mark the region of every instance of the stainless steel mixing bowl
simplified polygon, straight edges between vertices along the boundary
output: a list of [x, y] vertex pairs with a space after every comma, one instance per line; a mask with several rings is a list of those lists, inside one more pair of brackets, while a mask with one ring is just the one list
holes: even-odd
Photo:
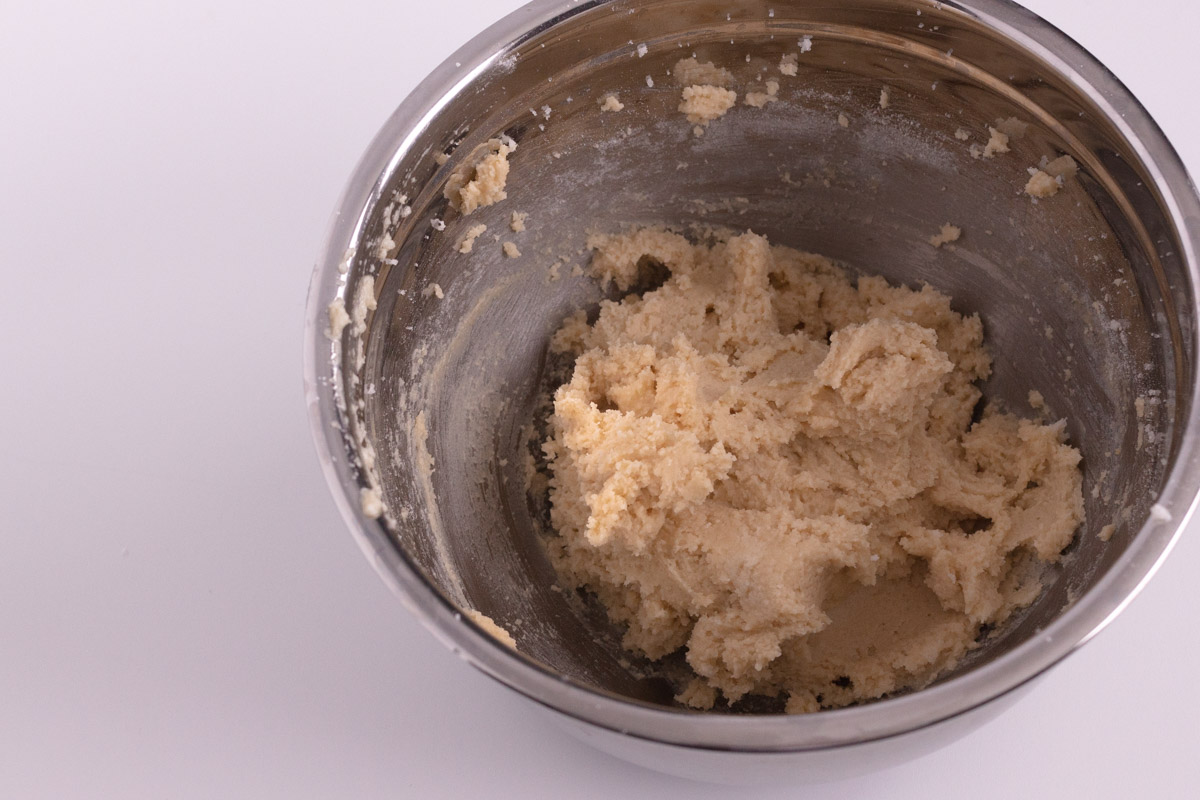
[[[312, 281], [307, 323], [306, 390], [320, 458], [347, 523], [377, 570], [436, 635], [475, 666], [550, 710], [553, 716], [605, 750], [656, 768], [720, 780], [777, 774], [813, 780], [877, 767], [936, 747], [994, 714], [1035, 677], [1094, 635], [1126, 605], [1157, 567], [1191, 514], [1197, 493], [1196, 284], [1200, 204], [1178, 158], [1147, 114], [1111, 74], [1068, 38], [1022, 8], [1002, 0], [937, 3], [918, 0], [590, 0], [537, 0], [484, 32], [435, 70], [386, 122], [349, 182]], [[525, 495], [525, 427], [541, 413], [549, 338], [564, 317], [603, 296], [594, 282], [578, 273], [585, 233], [641, 222], [747, 228], [907, 285], [929, 282], [983, 317], [996, 366], [986, 396], [1017, 410], [1037, 387], [1083, 453], [1087, 522], [1039, 600], [932, 687], [866, 705], [810, 715], [693, 713], [673, 705], [666, 682], [633, 671], [601, 609], [566, 600], [538, 540], [538, 508]], [[680, 92], [667, 73], [678, 59], [692, 53], [732, 69], [743, 85], [775, 72], [783, 54], [798, 54], [799, 75], [783, 78], [779, 101], [763, 109], [738, 106], [698, 138], [676, 110]], [[463, 218], [442, 197], [448, 175], [489, 139], [503, 134], [516, 142], [507, 200]], [[1035, 203], [1022, 193], [1027, 167], [1067, 152], [1082, 169], [1058, 196]], [[973, 158], [957, 129], [981, 143], [991, 122], [1011, 116], [1031, 125], [1002, 157]], [[328, 306], [373, 298], [378, 306], [334, 340], [327, 337]], [[514, 633], [518, 651], [500, 644], [462, 614], [473, 607]], [[926, 239], [949, 221], [965, 231], [956, 247], [934, 250]], [[469, 256], [455, 249], [469, 225], [488, 227]], [[516, 241], [524, 256], [505, 259], [493, 234]], [[598, 100], [616, 91], [626, 110], [602, 112]], [[529, 213], [527, 232], [508, 231], [513, 210]], [[1108, 523], [1116, 527], [1109, 542], [1096, 535]]]

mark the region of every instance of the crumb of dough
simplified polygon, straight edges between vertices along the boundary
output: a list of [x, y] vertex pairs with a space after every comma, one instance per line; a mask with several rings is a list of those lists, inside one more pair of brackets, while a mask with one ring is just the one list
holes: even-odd
[[1043, 395], [1039, 392], [1035, 390], [1031, 390], [1028, 394], [1028, 403], [1033, 410], [1044, 410], [1047, 408]]
[[1032, 198], [1046, 198], [1055, 195], [1061, 187], [1063, 178], [1052, 176], [1040, 169], [1030, 168], [1030, 177], [1024, 188], [1024, 192]]
[[776, 80], [770, 79], [765, 82], [766, 92], [748, 92], [745, 98], [745, 104], [749, 106], [760, 108], [771, 102], [775, 102], [778, 98], [779, 84]]
[[488, 206], [505, 199], [507, 195], [505, 189], [509, 168], [508, 157], [517, 147], [512, 140], [491, 139], [477, 153], [453, 171], [444, 190], [444, 195], [450, 202], [451, 206], [464, 215], [469, 215], [478, 208]]
[[735, 105], [738, 95], [733, 91], [713, 85], [692, 85], [683, 88], [681, 101], [677, 109], [686, 115], [689, 123], [706, 126], [712, 121], [719, 118]]
[[526, 227], [525, 223], [529, 216], [527, 212], [522, 212], [514, 211], [511, 216], [510, 227], [513, 232], [521, 232], [525, 231]]
[[717, 698], [717, 691], [702, 679], [698, 677], [690, 680], [687, 686], [673, 698], [679, 703], [700, 710], [710, 710], [714, 705]]
[[812, 713], [820, 710], [821, 705], [817, 700], [815, 695], [810, 691], [796, 691], [789, 694], [785, 706], [785, 713], [792, 714]]
[[996, 120], [995, 129], [1003, 133], [1011, 139], [1019, 139], [1023, 137], [1027, 131], [1029, 124], [1020, 120], [1015, 117]]
[[972, 649], [982, 625], [997, 625], [1039, 594], [1038, 564], [1056, 561], [1084, 518], [1078, 451], [1065, 442], [1065, 421], [1047, 425], [990, 409], [973, 422], [980, 382], [992, 371], [980, 319], [953, 311], [950, 298], [927, 286], [918, 291], [868, 276], [853, 280], [826, 258], [781, 247], [749, 232], [706, 247], [664, 230], [643, 229], [623, 236], [592, 235], [593, 275], [628, 290], [648, 263], [663, 265], [670, 277], [657, 289], [603, 304], [593, 325], [575, 314], [555, 338], [555, 346], [578, 353], [570, 380], [556, 391], [545, 452], [549, 463], [552, 536], [547, 545], [563, 586], [594, 591], [614, 621], [627, 626], [623, 645], [656, 660], [685, 647], [687, 661], [698, 677], [732, 703], [749, 693], [786, 697], [789, 712], [841, 706], [928, 683]]
[[798, 55], [793, 53], [782, 56], [779, 66], [779, 70], [782, 75], [795, 77], [798, 73]]
[[849, 128], [849, 119], [845, 113], [839, 113], [837, 119], [839, 126], [845, 128]]
[[1169, 510], [1160, 504], [1156, 503], [1151, 506], [1150, 513], [1150, 517], [1156, 521], [1167, 522], [1172, 521], [1172, 516]]
[[339, 339], [346, 326], [350, 323], [350, 318], [346, 311], [345, 305], [342, 298], [337, 298], [329, 304], [327, 311], [329, 320], [329, 327], [327, 333], [328, 338], [335, 340]]
[[521, 256], [521, 252], [513, 242], [507, 241], [502, 244], [502, 249], [505, 255], [510, 258], [517, 258]]
[[717, 67], [711, 62], [699, 62], [695, 57], [678, 60], [672, 70], [672, 75], [678, 84], [683, 87], [701, 85], [727, 87], [733, 83], [733, 75], [728, 69]]
[[606, 94], [601, 103], [601, 109], [605, 111], [618, 112], [624, 109], [625, 106], [619, 101], [618, 96], [614, 93]]
[[444, 299], [444, 292], [438, 283], [430, 283], [423, 289], [421, 293], [423, 297], [427, 297], [434, 296], [438, 299]]
[[994, 127], [989, 127], [990, 138], [982, 150], [982, 158], [992, 158], [996, 154], [1001, 154], [1009, 152], [1009, 135]]
[[383, 502], [377, 490], [373, 488], [362, 488], [360, 494], [360, 504], [364, 515], [371, 519], [376, 519], [382, 515], [385, 509]]
[[932, 246], [937, 247], [957, 241], [961, 235], [961, 228], [950, 224], [946, 224], [941, 227], [940, 233], [930, 237], [928, 241]]
[[886, 88], [881, 89], [879, 100], [879, 107], [882, 109], [887, 109], [890, 104], [890, 94], [889, 89], [885, 87]]
[[1143, 418], [1145, 413], [1145, 398], [1140, 396], [1134, 400], [1136, 417], [1139, 419]]
[[803, 35], [798, 42], [798, 46], [801, 53], [806, 53], [812, 51], [813, 41], [811, 35]]
[[550, 348], [551, 353], [582, 353], [590, 328], [588, 324], [586, 311], [580, 310], [567, 317], [551, 339]]
[[693, 135], [698, 138], [704, 136], [705, 132], [705, 128], [703, 126], [697, 125], [693, 127]]
[[1064, 155], [1052, 160], [1043, 155], [1040, 164], [1040, 168], [1030, 167], [1027, 172], [1031, 175], [1024, 188], [1024, 192], [1033, 198], [1045, 198], [1055, 195], [1064, 184], [1066, 180], [1074, 177], [1078, 172], [1078, 164], [1070, 155]]
[[435, 155], [434, 159], [436, 164], [440, 166], [444, 165], [448, 162], [450, 157], [448, 153], [440, 152]]
[[1113, 524], [1109, 524], [1102, 527], [1098, 533], [1098, 538], [1104, 542], [1108, 542], [1112, 537], [1115, 532], [1115, 527]]
[[[390, 256], [391, 252], [395, 247], [396, 243], [391, 236], [391, 231], [386, 230], [381, 235], [375, 251], [375, 257], [382, 261], [386, 261]], [[391, 206], [389, 205], [385, 210], [384, 215], [385, 219], [390, 219], [390, 213]]]
[[968, 140], [970, 138], [970, 134], [963, 128], [960, 127], [956, 129], [954, 134], [955, 138], [964, 141]]
[[377, 308], [377, 300], [375, 296], [374, 277], [367, 275], [360, 278], [350, 311], [350, 319], [353, 324], [352, 331], [356, 336], [360, 336], [366, 331], [368, 314]]
[[467, 617], [486, 633], [510, 648], [516, 649], [516, 643], [514, 638], [511, 633], [499, 625], [491, 618], [474, 609], [470, 609], [465, 612]]
[[1053, 177], [1060, 178], [1064, 180], [1072, 178], [1078, 173], [1078, 165], [1072, 157], [1068, 155], [1064, 155], [1053, 160], [1049, 160], [1044, 155], [1040, 166], [1041, 170]]
[[477, 238], [487, 231], [487, 226], [483, 224], [478, 224], [468, 229], [463, 237], [455, 248], [461, 253], [468, 253], [472, 252], [474, 244]]

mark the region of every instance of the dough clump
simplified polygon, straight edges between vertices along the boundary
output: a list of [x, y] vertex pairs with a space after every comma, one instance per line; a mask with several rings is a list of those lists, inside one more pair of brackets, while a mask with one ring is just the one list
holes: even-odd
[[747, 93], [744, 101], [746, 105], [758, 108], [763, 108], [769, 103], [777, 101], [780, 85], [778, 80], [770, 79], [765, 82], [765, 92], [759, 92], [755, 91]]
[[689, 123], [707, 125], [712, 121], [721, 117], [736, 104], [737, 95], [734, 91], [711, 85], [695, 85], [686, 87], [682, 91], [682, 98], [677, 110], [686, 115]]
[[938, 247], [955, 242], [961, 237], [961, 228], [947, 223], [942, 226], [939, 233], [932, 236], [928, 239], [929, 243], [934, 247]]
[[620, 102], [619, 97], [615, 94], [612, 93], [605, 95], [601, 103], [601, 109], [604, 111], [618, 112], [624, 109], [624, 104]]
[[668, 231], [647, 229], [620, 236], [592, 236], [593, 274], [627, 291], [656, 264], [670, 271], [660, 288], [604, 303], [592, 325], [581, 312], [566, 321], [551, 347], [577, 354], [571, 379], [557, 390], [545, 449], [551, 473], [551, 556], [565, 584], [594, 591], [614, 621], [627, 625], [624, 646], [656, 660], [683, 648], [696, 679], [680, 692], [679, 702], [701, 708], [753, 694], [785, 697], [791, 713], [837, 707], [924, 685], [974, 647], [983, 625], [996, 625], [1039, 595], [1041, 567], [1057, 560], [1083, 519], [1079, 452], [1064, 442], [1064, 423], [1043, 424], [986, 409], [976, 422], [977, 382], [991, 372], [980, 319], [953, 312], [949, 298], [931, 288], [894, 287], [878, 276], [853, 280], [823, 257], [773, 245], [751, 232], [704, 246]]
[[695, 57], [680, 59], [673, 67], [672, 74], [678, 84], [683, 87], [701, 85], [709, 85], [726, 88], [733, 83], [733, 76], [730, 71], [722, 67], [717, 67], [711, 62], [699, 62]]
[[491, 139], [469, 159], [452, 173], [444, 190], [444, 195], [453, 207], [465, 216], [470, 214], [478, 208], [489, 206], [507, 198], [506, 185], [510, 166], [507, 158], [517, 147], [511, 140]]
[[466, 612], [467, 616], [479, 627], [485, 632], [502, 643], [511, 648], [516, 649], [516, 643], [514, 638], [511, 633], [497, 623], [490, 617], [474, 609], [468, 609]]
[[1039, 168], [1032, 167], [1028, 169], [1030, 177], [1024, 188], [1024, 192], [1028, 195], [1035, 198], [1044, 198], [1054, 196], [1064, 184], [1066, 179], [1073, 178], [1078, 172], [1078, 165], [1070, 155], [1063, 155], [1051, 161], [1047, 157], [1043, 157]]

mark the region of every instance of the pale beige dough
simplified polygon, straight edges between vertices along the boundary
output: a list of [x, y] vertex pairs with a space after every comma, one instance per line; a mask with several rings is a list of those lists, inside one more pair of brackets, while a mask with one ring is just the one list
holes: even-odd
[[1015, 117], [1009, 117], [996, 120], [995, 129], [1004, 134], [1009, 139], [1020, 139], [1026, 134], [1029, 124]]
[[932, 246], [937, 247], [957, 241], [961, 235], [961, 228], [950, 224], [945, 224], [941, 228], [938, 234], [931, 236], [928, 240]]
[[378, 490], [374, 488], [364, 488], [360, 490], [360, 505], [364, 514], [369, 518], [375, 519], [381, 516], [385, 509], [383, 502]]
[[487, 229], [486, 225], [480, 224], [468, 229], [457, 245], [456, 249], [461, 253], [471, 253], [475, 242]]
[[516, 649], [516, 643], [514, 638], [511, 633], [497, 623], [490, 617], [474, 609], [468, 609], [465, 614], [482, 630], [510, 648]]
[[339, 339], [342, 333], [351, 320], [346, 310], [344, 301], [339, 297], [329, 304], [327, 311], [329, 319], [329, 327], [327, 333], [328, 338], [335, 341]]
[[1078, 165], [1070, 155], [1064, 155], [1051, 160], [1044, 156], [1041, 160], [1040, 168], [1030, 167], [1027, 172], [1031, 175], [1024, 188], [1024, 192], [1033, 198], [1045, 198], [1055, 195], [1064, 184], [1066, 180], [1074, 177], [1078, 172]]
[[839, 706], [926, 684], [973, 648], [982, 625], [996, 625], [1038, 596], [1040, 564], [1056, 561], [1083, 519], [1079, 452], [1064, 442], [1063, 423], [1043, 424], [988, 410], [973, 424], [979, 381], [991, 372], [980, 319], [952, 311], [949, 298], [931, 288], [892, 287], [879, 277], [849, 278], [825, 258], [777, 246], [750, 232], [707, 247], [662, 230], [644, 230], [623, 236], [594, 236], [592, 270], [600, 280], [628, 290], [646, 258], [667, 266], [671, 277], [657, 290], [603, 303], [593, 325], [580, 314], [569, 319], [551, 346], [578, 354], [570, 380], [556, 391], [546, 452], [551, 474], [551, 556], [565, 585], [593, 590], [614, 620], [628, 627], [623, 644], [656, 660], [682, 648], [697, 680], [680, 692], [679, 702], [704, 708], [752, 693], [784, 697], [793, 713]]
[[982, 151], [983, 158], [992, 158], [996, 154], [1001, 154], [1009, 152], [1009, 142], [1010, 138], [1009, 134], [995, 127], [989, 127], [990, 138]]
[[1034, 168], [1030, 168], [1030, 176], [1024, 188], [1024, 192], [1028, 195], [1035, 198], [1045, 198], [1055, 195], [1061, 186], [1061, 179], [1050, 175], [1044, 171]]
[[1051, 160], [1044, 156], [1040, 165], [1041, 169], [1053, 177], [1066, 179], [1073, 178], [1078, 172], [1078, 165], [1072, 157], [1068, 155], [1064, 155]]
[[672, 75], [677, 83], [681, 86], [708, 85], [720, 87], [728, 87], [733, 81], [733, 76], [730, 71], [722, 67], [717, 67], [711, 62], [699, 62], [695, 57], [678, 60], [672, 69]]
[[507, 158], [515, 149], [515, 143], [510, 140], [491, 139], [451, 174], [443, 193], [453, 207], [465, 215], [469, 215], [478, 208], [488, 206], [507, 198], [505, 189], [510, 166]]
[[624, 104], [622, 104], [616, 94], [607, 94], [601, 102], [601, 110], [608, 111], [617, 112], [624, 109]]
[[770, 79], [765, 82], [765, 92], [748, 92], [745, 97], [744, 101], [746, 105], [758, 108], [762, 108], [769, 103], [774, 102], [778, 100], [778, 93], [780, 86], [777, 80]]
[[688, 122], [706, 126], [712, 121], [724, 115], [737, 101], [737, 92], [712, 85], [694, 85], [683, 88], [681, 101], [677, 109], [687, 116]]
[[[726, 88], [733, 80], [732, 73], [723, 68], [714, 66], [712, 62], [700, 62], [694, 58], [687, 58], [677, 61], [672, 70], [673, 77], [683, 88], [678, 110], [686, 115], [688, 122], [693, 124], [693, 134], [697, 137], [703, 136], [706, 128], [712, 121], [721, 117], [737, 103], [737, 93]], [[767, 103], [764, 99], [760, 106]]]

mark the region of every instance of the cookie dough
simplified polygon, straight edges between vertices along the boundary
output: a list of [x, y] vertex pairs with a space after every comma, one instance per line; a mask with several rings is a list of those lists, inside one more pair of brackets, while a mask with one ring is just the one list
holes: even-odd
[[989, 127], [989, 131], [990, 137], [982, 152], [982, 158], [991, 158], [995, 155], [1009, 152], [1009, 145], [1010, 135], [995, 127]]
[[758, 108], [763, 108], [769, 103], [777, 101], [780, 85], [778, 80], [770, 79], [765, 82], [765, 92], [752, 91], [747, 93], [744, 101], [746, 105]]
[[931, 236], [928, 240], [932, 246], [938, 247], [955, 242], [961, 237], [961, 228], [947, 223], [942, 226], [938, 234]]
[[489, 206], [507, 198], [506, 185], [510, 166], [507, 158], [517, 147], [511, 139], [490, 139], [450, 175], [443, 193], [452, 207], [465, 216], [474, 212], [477, 208]]
[[751, 232], [704, 246], [663, 230], [641, 230], [628, 235], [592, 237], [592, 272], [603, 281], [630, 290], [652, 262], [670, 271], [661, 288], [603, 303], [594, 324], [579, 314], [568, 320], [551, 345], [577, 354], [571, 379], [556, 391], [546, 452], [551, 474], [551, 557], [565, 584], [594, 591], [613, 619], [627, 627], [624, 646], [656, 660], [683, 648], [696, 679], [681, 690], [679, 701], [700, 708], [754, 694], [786, 697], [788, 711], [804, 712], [854, 703], [926, 684], [973, 648], [983, 625], [996, 625], [1039, 595], [1041, 567], [1057, 560], [1083, 519], [1079, 452], [1065, 442], [1063, 422], [1045, 425], [988, 409], [975, 419], [979, 380], [991, 372], [980, 319], [952, 311], [950, 298], [930, 288], [893, 287], [879, 277], [851, 278], [825, 258], [778, 246]]
[[468, 609], [466, 612], [467, 616], [480, 628], [485, 632], [505, 645], [516, 650], [516, 643], [512, 634], [497, 623], [490, 617], [474, 609]]
[[1030, 177], [1024, 188], [1024, 192], [1028, 195], [1035, 198], [1045, 198], [1055, 195], [1064, 184], [1066, 180], [1074, 177], [1078, 172], [1078, 165], [1070, 155], [1063, 155], [1053, 160], [1043, 157], [1039, 167], [1029, 167], [1028, 172]]
[[472, 252], [475, 242], [487, 229], [487, 225], [480, 224], [470, 227], [455, 248], [461, 253], [467, 254]]
[[696, 85], [684, 87], [678, 110], [685, 115], [690, 123], [706, 126], [712, 121], [721, 117], [736, 104], [737, 95], [734, 91], [711, 85]]
[[725, 88], [733, 83], [733, 74], [725, 68], [715, 66], [713, 62], [700, 62], [694, 57], [679, 59], [672, 68], [672, 74], [676, 82], [683, 87], [699, 85], [708, 85]]

